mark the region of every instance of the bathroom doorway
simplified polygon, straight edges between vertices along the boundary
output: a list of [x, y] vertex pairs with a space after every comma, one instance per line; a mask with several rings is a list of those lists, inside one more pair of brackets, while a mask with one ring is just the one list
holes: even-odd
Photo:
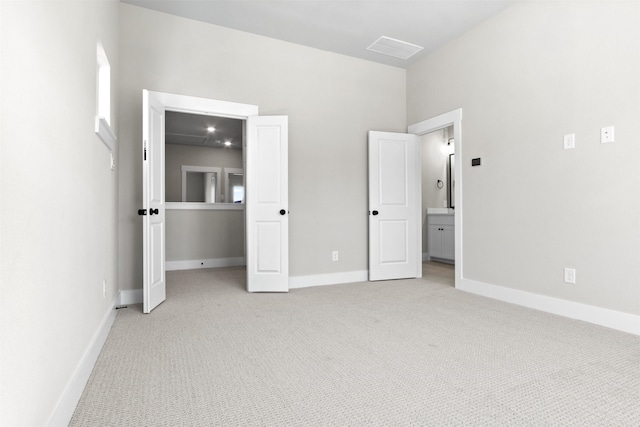
[[420, 139], [421, 157], [421, 202], [422, 276], [427, 280], [431, 279], [454, 286], [455, 278], [455, 235], [453, 202], [454, 196], [454, 171], [455, 162], [453, 130], [453, 125], [445, 128], [423, 134]]
[[[437, 176], [432, 176], [428, 173], [423, 177], [425, 184], [421, 180], [420, 184], [440, 193], [427, 200], [427, 204], [436, 204], [436, 206], [423, 205], [421, 216], [423, 220], [423, 239], [421, 256], [425, 259], [425, 253], [430, 257], [428, 253], [429, 244], [428, 233], [424, 233], [425, 221], [428, 228], [427, 215], [428, 208], [435, 214], [439, 214], [446, 224], [432, 224], [434, 231], [442, 232], [441, 236], [451, 231], [453, 235], [453, 248], [445, 247], [448, 252], [443, 256], [452, 262], [455, 273], [454, 284], [460, 283], [463, 277], [463, 253], [462, 249], [463, 235], [463, 213], [462, 192], [463, 188], [462, 173], [459, 160], [462, 154], [462, 109], [457, 109], [408, 126], [408, 133], [421, 136], [433, 134], [433, 138], [440, 143], [440, 153], [436, 154], [441, 160], [436, 169]], [[438, 188], [438, 180], [442, 181], [442, 189]], [[437, 152], [437, 142], [433, 149]], [[441, 263], [451, 269], [449, 264]], [[447, 206], [443, 206], [446, 200]], [[431, 233], [432, 237], [437, 234]]]
[[[420, 140], [421, 150], [421, 202], [422, 238], [422, 262], [432, 260], [453, 264], [455, 259], [453, 230], [454, 224], [453, 194], [455, 186], [454, 173], [454, 150], [453, 125], [422, 135]], [[430, 219], [432, 224], [437, 225], [430, 233]], [[440, 237], [439, 234], [448, 234]]]

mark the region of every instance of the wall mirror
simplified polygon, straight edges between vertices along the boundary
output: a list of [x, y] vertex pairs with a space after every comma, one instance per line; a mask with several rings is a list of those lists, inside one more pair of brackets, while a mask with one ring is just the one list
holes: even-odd
[[182, 175], [181, 179], [182, 187], [182, 202], [222, 203], [221, 190], [221, 168], [213, 167], [206, 167], [187, 165], [181, 165]]
[[455, 154], [449, 154], [448, 175], [448, 196], [449, 200], [448, 201], [450, 208], [455, 208]]
[[225, 193], [227, 196], [227, 203], [244, 203], [244, 174], [243, 169], [237, 168], [224, 168], [225, 189]]
[[202, 115], [171, 111], [167, 111], [165, 122], [165, 202], [205, 203], [209, 204], [244, 203], [244, 183], [243, 160], [244, 120], [224, 117]]

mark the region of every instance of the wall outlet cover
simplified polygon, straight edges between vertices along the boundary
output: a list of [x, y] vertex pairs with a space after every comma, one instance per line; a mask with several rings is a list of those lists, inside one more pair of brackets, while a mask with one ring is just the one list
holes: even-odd
[[571, 149], [575, 148], [575, 134], [568, 134], [564, 135], [564, 149]]
[[565, 283], [574, 284], [576, 283], [576, 270], [572, 268], [564, 268], [564, 281]]
[[609, 143], [614, 142], [614, 126], [607, 126], [609, 127], [605, 127], [601, 128], [601, 143]]

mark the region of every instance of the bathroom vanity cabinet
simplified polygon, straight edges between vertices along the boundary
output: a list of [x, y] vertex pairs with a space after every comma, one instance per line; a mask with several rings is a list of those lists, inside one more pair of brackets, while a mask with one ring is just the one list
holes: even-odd
[[427, 214], [428, 254], [431, 259], [453, 263], [455, 260], [455, 227], [454, 214]]

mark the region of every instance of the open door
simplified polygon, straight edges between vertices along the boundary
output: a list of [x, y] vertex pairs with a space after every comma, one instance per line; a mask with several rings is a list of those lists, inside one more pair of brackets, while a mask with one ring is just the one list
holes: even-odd
[[163, 104], [157, 100], [154, 93], [143, 90], [143, 145], [142, 150], [143, 172], [143, 209], [139, 211], [143, 218], [143, 313], [149, 313], [166, 299], [165, 260], [165, 246], [164, 161], [165, 148], [164, 143], [164, 130], [165, 108]]
[[289, 291], [288, 278], [288, 144], [288, 116], [256, 116], [247, 118], [246, 127], [246, 209], [247, 291], [252, 292], [285, 292]]
[[421, 277], [421, 263], [417, 256], [421, 251], [421, 228], [420, 163], [419, 140], [417, 135], [385, 132], [369, 131], [369, 281]]

